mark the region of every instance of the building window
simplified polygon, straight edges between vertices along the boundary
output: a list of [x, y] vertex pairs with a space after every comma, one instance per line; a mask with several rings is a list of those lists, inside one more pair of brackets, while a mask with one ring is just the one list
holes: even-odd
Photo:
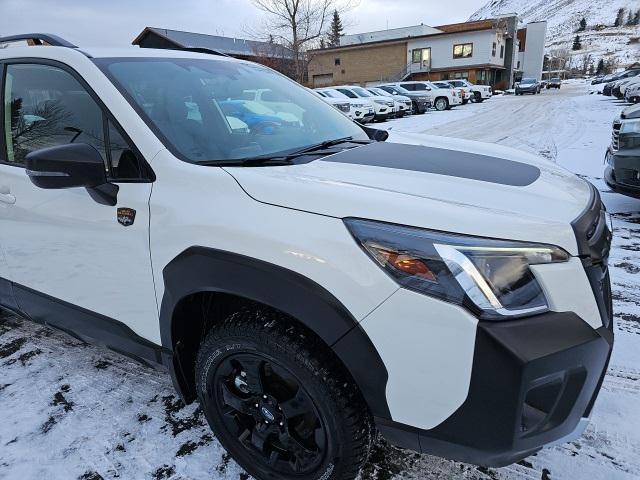
[[472, 57], [473, 53], [473, 43], [469, 43], [465, 44], [457, 44], [453, 46], [453, 59], [464, 58], [468, 58]]
[[431, 64], [431, 48], [424, 48], [420, 49], [414, 49], [412, 52], [412, 63], [420, 63], [423, 68], [429, 68], [430, 70]]
[[455, 72], [454, 75], [454, 79], [463, 79], [468, 80], [469, 75], [468, 71], [464, 71], [460, 72]]
[[517, 67], [515, 68], [520, 69], [520, 61], [517, 62]]
[[496, 56], [496, 52], [497, 46], [496, 42], [493, 42], [492, 49], [492, 56], [494, 57]]
[[449, 77], [449, 73], [442, 73], [441, 76], [441, 80], [447, 80], [451, 79]]
[[334, 63], [335, 66], [340, 66], [341, 64], [341, 59], [339, 58], [335, 58]]
[[504, 45], [502, 45], [500, 51], [500, 57], [501, 59], [504, 58]]

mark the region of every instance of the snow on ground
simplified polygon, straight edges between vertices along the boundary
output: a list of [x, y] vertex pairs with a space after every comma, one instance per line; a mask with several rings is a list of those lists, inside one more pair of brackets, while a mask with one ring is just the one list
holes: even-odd
[[[183, 405], [177, 398], [166, 373], [139, 365], [124, 357], [11, 316], [0, 318], [0, 406], [3, 420], [0, 424], [0, 479], [97, 480], [102, 479], [247, 479], [211, 434], [198, 407]], [[512, 480], [554, 479], [626, 480], [640, 478], [640, 268], [640, 200], [629, 199], [609, 191], [602, 181], [602, 158], [609, 139], [612, 120], [624, 105], [601, 96], [587, 94], [587, 84], [568, 84], [559, 91], [544, 91], [540, 96], [496, 97], [486, 102], [389, 122], [382, 126], [400, 131], [419, 132], [493, 142], [539, 153], [592, 181], [600, 190], [614, 219], [615, 235], [611, 261], [617, 338], [611, 365], [593, 415], [591, 426], [579, 441], [543, 451], [517, 464], [503, 469], [487, 469], [407, 452], [378, 444], [361, 478], [368, 480], [433, 479]]]

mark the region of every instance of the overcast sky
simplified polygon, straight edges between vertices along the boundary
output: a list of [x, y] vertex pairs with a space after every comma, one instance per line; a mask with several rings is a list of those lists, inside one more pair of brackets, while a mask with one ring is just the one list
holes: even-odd
[[[251, 0], [0, 0], [0, 36], [21, 33], [44, 32], [57, 34], [80, 46], [121, 46], [129, 44], [145, 26], [152, 26], [189, 31], [247, 38], [257, 31], [263, 14], [252, 5]], [[435, 25], [464, 21], [484, 4], [486, 0], [435, 1], [431, 0], [360, 0], [360, 4], [344, 19], [348, 27], [345, 33], [354, 33], [420, 24]]]

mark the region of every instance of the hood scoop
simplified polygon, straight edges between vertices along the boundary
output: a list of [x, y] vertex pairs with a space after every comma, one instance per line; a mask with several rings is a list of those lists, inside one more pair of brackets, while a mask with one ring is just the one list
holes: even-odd
[[540, 177], [541, 173], [539, 167], [506, 159], [465, 152], [415, 145], [378, 142], [352, 149], [326, 157], [318, 161], [358, 165], [363, 165], [427, 173], [487, 182], [502, 185], [518, 187], [524, 187], [532, 184]]

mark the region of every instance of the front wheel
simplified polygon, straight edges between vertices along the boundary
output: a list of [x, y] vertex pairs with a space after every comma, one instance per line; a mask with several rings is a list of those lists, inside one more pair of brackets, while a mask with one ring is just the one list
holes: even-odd
[[293, 326], [285, 315], [248, 310], [233, 314], [208, 334], [199, 351], [196, 367], [196, 383], [199, 400], [208, 421], [220, 442], [242, 468], [258, 480], [291, 480], [303, 478], [313, 480], [354, 480], [367, 457], [372, 435], [370, 414], [356, 386], [329, 349], [309, 334]]
[[440, 97], [436, 99], [435, 103], [435, 107], [437, 111], [443, 111], [449, 108], [449, 103], [447, 99], [448, 98]]

